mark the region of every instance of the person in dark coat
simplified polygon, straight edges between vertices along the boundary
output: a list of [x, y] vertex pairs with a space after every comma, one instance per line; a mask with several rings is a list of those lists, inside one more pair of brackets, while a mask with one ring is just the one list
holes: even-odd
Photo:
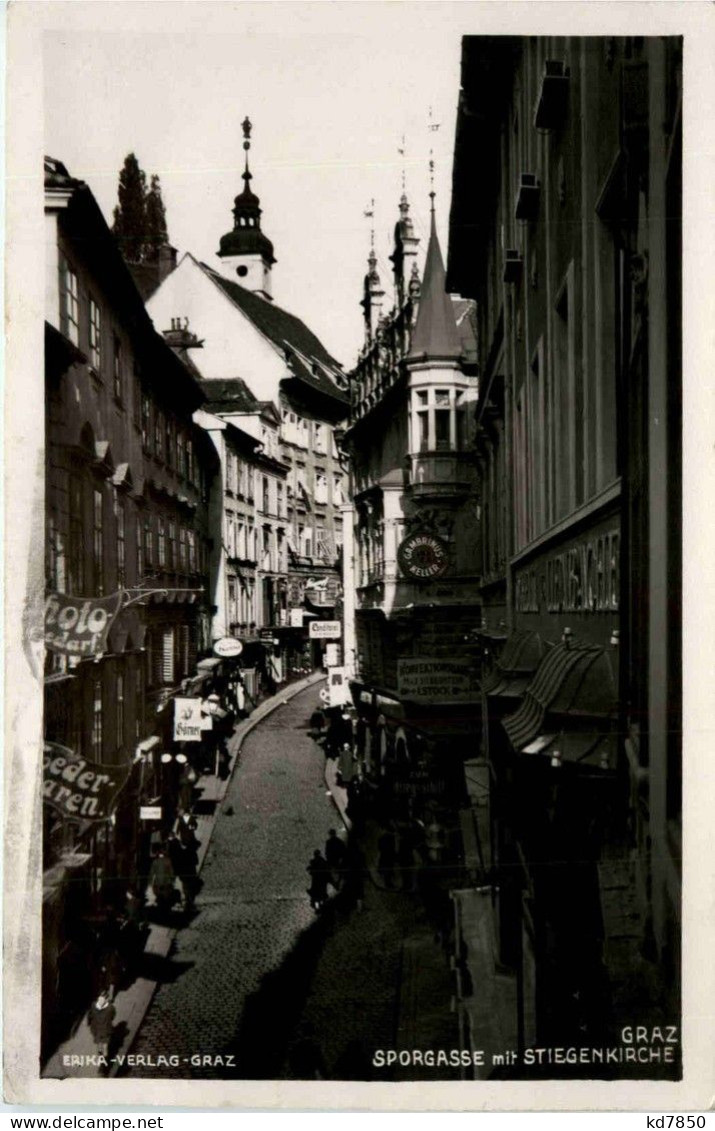
[[149, 879], [159, 910], [164, 911], [169, 911], [176, 901], [175, 879], [176, 875], [175, 870], [166, 847], [162, 846], [159, 850], [152, 863]]
[[325, 858], [329, 867], [332, 882], [336, 890], [341, 886], [343, 879], [343, 868], [346, 856], [346, 848], [344, 843], [337, 834], [335, 829], [330, 829], [324, 850]]
[[313, 909], [319, 912], [327, 900], [327, 886], [330, 879], [330, 874], [327, 862], [318, 849], [316, 849], [307, 869], [311, 877], [311, 884], [308, 891]]
[[96, 1044], [98, 1052], [103, 1057], [107, 1058], [116, 1015], [116, 1010], [107, 993], [101, 991], [91, 1006], [88, 1015], [89, 1027]]

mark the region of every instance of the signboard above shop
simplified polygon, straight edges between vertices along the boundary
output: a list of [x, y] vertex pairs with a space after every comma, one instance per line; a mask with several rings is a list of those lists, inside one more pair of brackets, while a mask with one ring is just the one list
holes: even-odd
[[243, 652], [243, 645], [240, 640], [233, 637], [223, 637], [213, 642], [213, 651], [216, 656], [225, 659], [238, 657]]
[[342, 626], [340, 621], [325, 621], [318, 620], [310, 622], [309, 628], [309, 635], [310, 639], [327, 640], [341, 639], [342, 631]]
[[445, 704], [472, 702], [480, 697], [471, 661], [459, 658], [449, 659], [425, 657], [398, 660], [398, 693], [403, 699], [418, 703]]

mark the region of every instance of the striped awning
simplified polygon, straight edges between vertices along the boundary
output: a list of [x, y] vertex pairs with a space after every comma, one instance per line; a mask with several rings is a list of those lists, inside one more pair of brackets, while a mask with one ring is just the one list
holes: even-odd
[[572, 716], [582, 721], [589, 717], [605, 719], [612, 717], [617, 704], [616, 682], [610, 659], [604, 648], [597, 645], [564, 644], [553, 648], [543, 660], [525, 691], [523, 701], [516, 711], [501, 721], [514, 750], [521, 751], [541, 734], [552, 729], [546, 725], [547, 715], [562, 718]]

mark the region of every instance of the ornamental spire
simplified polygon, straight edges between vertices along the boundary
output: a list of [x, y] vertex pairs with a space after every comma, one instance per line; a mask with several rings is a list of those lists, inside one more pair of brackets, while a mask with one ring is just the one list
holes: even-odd
[[252, 124], [247, 115], [242, 124], [243, 139], [243, 149], [245, 153], [245, 168], [242, 177], [245, 183], [246, 190], [249, 190], [249, 183], [252, 177], [249, 167], [249, 160], [250, 140]]

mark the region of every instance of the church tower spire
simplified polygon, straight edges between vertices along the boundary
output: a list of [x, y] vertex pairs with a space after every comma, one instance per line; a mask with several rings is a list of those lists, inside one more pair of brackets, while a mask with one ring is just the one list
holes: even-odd
[[271, 268], [276, 261], [273, 254], [273, 245], [261, 229], [261, 215], [260, 200], [251, 189], [252, 174], [249, 167], [249, 155], [252, 124], [247, 116], [242, 124], [245, 165], [242, 177], [244, 184], [243, 191], [235, 197], [233, 211], [234, 225], [232, 230], [221, 237], [218, 255], [226, 269], [242, 285], [272, 302], [271, 285]]

